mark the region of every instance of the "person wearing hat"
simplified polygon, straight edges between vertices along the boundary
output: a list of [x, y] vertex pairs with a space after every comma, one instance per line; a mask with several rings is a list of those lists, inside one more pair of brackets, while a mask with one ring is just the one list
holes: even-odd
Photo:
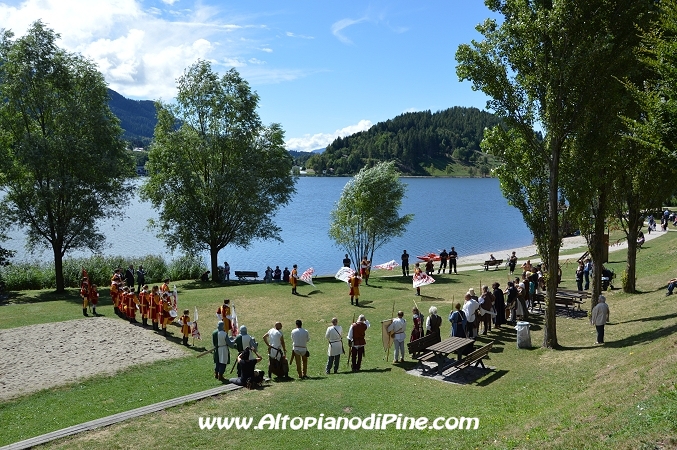
[[591, 325], [595, 325], [597, 332], [597, 339], [595, 343], [597, 345], [604, 344], [604, 328], [605, 324], [609, 321], [609, 315], [610, 313], [608, 305], [606, 303], [606, 299], [604, 295], [600, 295], [598, 301], [597, 305], [592, 309], [590, 321]]
[[351, 356], [351, 368], [353, 372], [359, 371], [361, 368], [361, 363], [365, 352], [366, 338], [365, 340], [366, 331], [371, 325], [364, 315], [360, 315], [356, 323], [352, 323], [348, 333], [348, 338]]

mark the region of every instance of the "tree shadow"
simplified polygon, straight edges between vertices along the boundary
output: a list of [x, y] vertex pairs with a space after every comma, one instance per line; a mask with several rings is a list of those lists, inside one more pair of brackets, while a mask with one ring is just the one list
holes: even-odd
[[[493, 370], [490, 376], [485, 378], [481, 381], [477, 383], [477, 386], [483, 387], [487, 386], [495, 381], [496, 381], [509, 373], [509, 371], [507, 370]], [[488, 369], [486, 370], [490, 370], [492, 369]]]
[[656, 340], [656, 339], [670, 335], [677, 331], [677, 323], [669, 326], [651, 330], [629, 336], [623, 339], [605, 342], [603, 346], [613, 348], [622, 348]]
[[644, 322], [654, 321], [665, 320], [673, 318], [677, 318], [677, 313], [671, 313], [673, 314], [668, 314], [660, 316], [656, 316], [641, 318], [619, 322], [617, 323], [619, 324], [623, 323]]
[[29, 296], [22, 292], [7, 292], [6, 296], [0, 303], [0, 305], [23, 304], [31, 304], [54, 301], [64, 301], [75, 304], [82, 304], [82, 299], [79, 295], [79, 290], [68, 289], [63, 293], [57, 293], [53, 291], [41, 292], [33, 296]]
[[354, 375], [360, 373], [378, 373], [389, 372], [393, 369], [390, 367], [386, 368], [380, 368], [362, 369], [358, 371], [353, 371], [349, 369], [348, 369], [344, 371], [340, 371], [336, 374], [333, 375]]

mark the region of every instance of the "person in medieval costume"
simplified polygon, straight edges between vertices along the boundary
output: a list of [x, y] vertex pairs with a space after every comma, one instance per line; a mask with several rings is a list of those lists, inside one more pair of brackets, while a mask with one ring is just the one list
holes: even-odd
[[212, 334], [212, 342], [214, 346], [214, 353], [213, 351], [215, 367], [214, 373], [215, 378], [221, 381], [227, 381], [223, 376], [227, 365], [230, 363], [229, 351], [229, 347], [234, 347], [234, 341], [229, 337], [224, 328], [224, 323], [220, 320], [217, 324], [217, 329]]
[[[235, 339], [235, 345], [238, 351], [238, 353], [242, 353], [246, 348], [252, 348], [255, 350], [259, 347], [252, 335], [248, 335], [248, 331], [246, 326], [242, 325], [239, 329], [239, 335]], [[249, 355], [252, 360], [256, 358], [255, 352], [250, 352]], [[238, 377], [242, 376], [240, 372], [240, 366], [238, 364]]]
[[288, 378], [289, 366], [286, 357], [287, 352], [283, 334], [281, 331], [282, 327], [281, 322], [276, 322], [273, 328], [272, 328], [263, 336], [263, 340], [268, 348], [269, 361], [268, 374], [269, 378], [271, 377], [271, 373], [283, 378]]
[[365, 340], [366, 330], [369, 328], [370, 324], [364, 315], [360, 315], [357, 321], [351, 325], [348, 334], [349, 346], [351, 349], [351, 355], [352, 363], [351, 367], [353, 372], [359, 371], [361, 368], [361, 363], [365, 352], [366, 338]]

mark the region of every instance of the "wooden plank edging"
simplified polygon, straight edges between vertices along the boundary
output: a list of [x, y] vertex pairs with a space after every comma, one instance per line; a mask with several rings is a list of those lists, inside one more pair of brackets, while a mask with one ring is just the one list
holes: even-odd
[[27, 449], [39, 445], [61, 438], [75, 434], [115, 424], [131, 418], [139, 417], [148, 414], [183, 404], [188, 402], [202, 399], [241, 388], [241, 386], [230, 384], [222, 386], [153, 404], [101, 418], [48, 433], [21, 441], [1, 447], [0, 450], [14, 450]]

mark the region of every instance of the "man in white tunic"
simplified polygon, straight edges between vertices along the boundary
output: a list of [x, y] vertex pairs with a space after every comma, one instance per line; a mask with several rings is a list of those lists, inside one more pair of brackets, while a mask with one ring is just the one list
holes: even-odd
[[226, 381], [223, 375], [227, 365], [230, 363], [229, 352], [229, 347], [235, 347], [234, 341], [230, 338], [225, 330], [223, 321], [219, 321], [217, 325], [218, 332], [217, 335], [217, 345], [215, 351], [218, 355], [218, 359], [219, 363], [217, 371], [217, 376], [220, 381]]
[[332, 318], [332, 325], [327, 328], [325, 335], [326, 339], [329, 341], [328, 350], [328, 359], [325, 371], [326, 374], [329, 374], [332, 366], [334, 367], [334, 372], [337, 374], [341, 355], [344, 351], [343, 347], [342, 336], [343, 331], [341, 325], [339, 327], [337, 318]]
[[[286, 353], [287, 353], [283, 335], [281, 331], [283, 325], [279, 322], [276, 322], [274, 328], [272, 328], [263, 336], [263, 340], [268, 347], [269, 361], [269, 366], [268, 373], [270, 378], [271, 371], [272, 372], [279, 376], [286, 377], [288, 376], [288, 364], [281, 364], [282, 360], [286, 360]], [[270, 370], [279, 367], [287, 367], [280, 374], [278, 370]]]
[[480, 306], [478, 302], [473, 299], [470, 290], [465, 296], [465, 302], [462, 308], [466, 316], [467, 324], [466, 336], [469, 338], [473, 338], [477, 337], [478, 323], [476, 325], [476, 314]]
[[[291, 333], [291, 337], [293, 345], [291, 363], [293, 364], [294, 360], [296, 360], [297, 371], [300, 379], [307, 378], [307, 365], [308, 355], [307, 344], [310, 339], [308, 331], [302, 328], [302, 320], [296, 320], [296, 328]], [[301, 366], [302, 363], [303, 369]]]
[[406, 328], [406, 321], [403, 317], [404, 315], [403, 311], [398, 311], [398, 317], [393, 319], [392, 323], [388, 326], [387, 331], [393, 336], [394, 342], [394, 362], [404, 362], [404, 344]]

